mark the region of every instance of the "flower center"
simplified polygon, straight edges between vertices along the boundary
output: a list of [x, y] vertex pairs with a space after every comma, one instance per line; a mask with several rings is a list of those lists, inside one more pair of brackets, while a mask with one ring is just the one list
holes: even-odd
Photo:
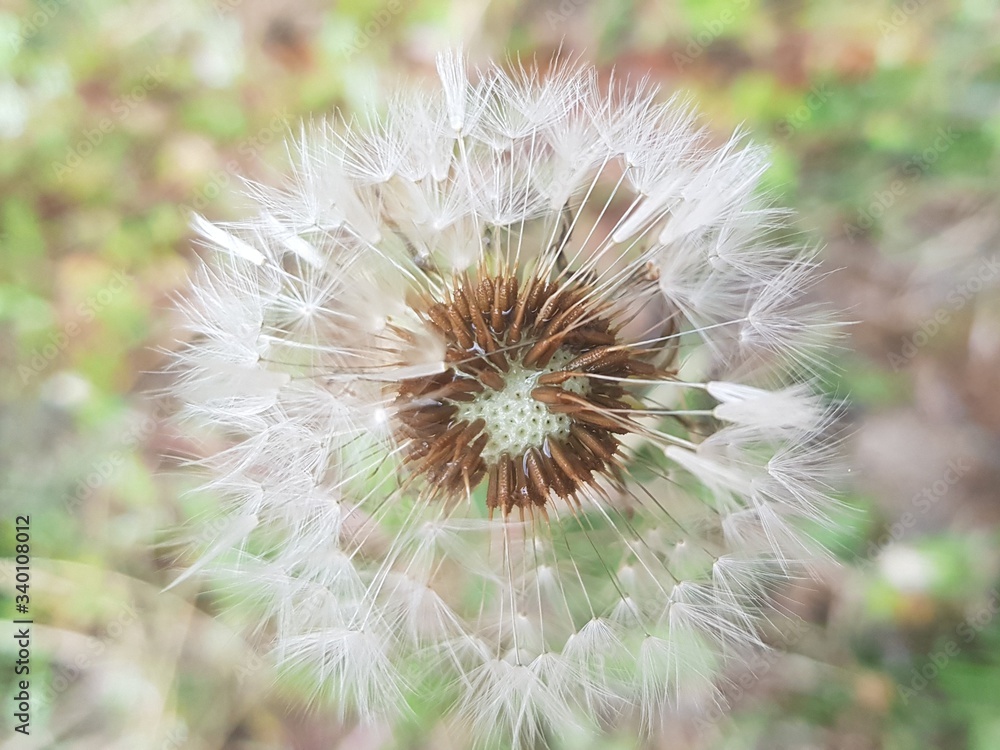
[[618, 435], [632, 430], [622, 382], [632, 375], [653, 376], [657, 370], [643, 359], [645, 353], [619, 344], [608, 308], [588, 285], [572, 280], [559, 283], [532, 276], [522, 283], [512, 275], [484, 276], [478, 283], [458, 278], [443, 302], [430, 303], [420, 315], [445, 339], [447, 369], [441, 374], [402, 381], [395, 396], [396, 431], [409, 470], [424, 479], [429, 497], [468, 495], [485, 479], [488, 483], [486, 505], [491, 516], [498, 507], [505, 518], [515, 506], [522, 513], [543, 507], [553, 497], [572, 500], [599, 475], [613, 475], [617, 469]]
[[[573, 354], [559, 349], [546, 367], [539, 369], [526, 368], [521, 363], [511, 363], [510, 369], [504, 376], [504, 387], [498, 391], [488, 389], [478, 394], [473, 401], [458, 404], [457, 419], [472, 422], [483, 419], [484, 431], [489, 437], [480, 456], [489, 464], [494, 464], [504, 455], [519, 456], [534, 448], [543, 448], [547, 439], [565, 441], [569, 436], [573, 420], [568, 414], [555, 412], [542, 402], [532, 396], [540, 376], [561, 371], [563, 366], [573, 359]], [[562, 386], [566, 392], [581, 394], [587, 391], [587, 380], [575, 377]]]

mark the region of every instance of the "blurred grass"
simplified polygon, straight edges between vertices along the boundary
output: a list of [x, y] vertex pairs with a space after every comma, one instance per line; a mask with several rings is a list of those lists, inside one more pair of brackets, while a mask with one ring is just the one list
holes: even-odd
[[[11, 557], [14, 515], [32, 516], [35, 691], [66, 684], [35, 712], [33, 737], [11, 747], [303, 748], [443, 746], [429, 716], [392, 740], [382, 732], [345, 729], [323, 714], [303, 714], [296, 694], [268, 691], [270, 672], [192, 583], [162, 594], [177, 562], [158, 544], [162, 530], [197, 515], [212, 499], [183, 493], [192, 483], [169, 457], [193, 451], [163, 420], [171, 405], [149, 397], [174, 336], [170, 296], [182, 290], [193, 247], [187, 226], [189, 209], [222, 220], [240, 215], [239, 175], [273, 182], [287, 163], [281, 140], [308, 117], [362, 110], [403, 77], [431, 76], [436, 49], [462, 40], [476, 62], [507, 56], [581, 55], [603, 69], [688, 91], [713, 129], [723, 135], [740, 125], [774, 148], [767, 188], [799, 213], [794, 227], [824, 249], [833, 273], [817, 293], [848, 309], [853, 324], [830, 389], [852, 399], [850, 515], [830, 544], [845, 565], [825, 571], [820, 583], [803, 583], [794, 599], [808, 626], [736, 695], [732, 717], [697, 735], [672, 738], [671, 748], [996, 748], [1000, 742], [995, 696], [1000, 695], [1000, 623], [991, 615], [971, 626], [1000, 587], [1000, 439], [1000, 307], [993, 275], [965, 294], [980, 265], [1000, 251], [1000, 11], [992, 1], [822, 4], [788, 0], [467, 2], [349, 2], [237, 0], [130, 3], [5, 1], [0, 17], [0, 555]], [[941, 310], [948, 319], [909, 357], [906, 348]], [[12, 612], [10, 563], [1, 568], [3, 613]], [[4, 705], [11, 705], [13, 675], [0, 672]], [[956, 480], [934, 489], [955, 465]]]

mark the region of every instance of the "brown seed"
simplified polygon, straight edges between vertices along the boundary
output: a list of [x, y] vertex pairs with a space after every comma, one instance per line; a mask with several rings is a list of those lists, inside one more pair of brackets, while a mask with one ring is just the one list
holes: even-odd
[[621, 420], [609, 415], [600, 412], [594, 409], [581, 408], [572, 414], [574, 419], [602, 429], [619, 432], [627, 432], [628, 428], [623, 425]]
[[454, 438], [454, 444], [453, 459], [456, 460], [469, 450], [469, 442], [479, 434], [485, 428], [486, 424], [484, 418], [479, 418], [467, 424], [466, 428]]
[[427, 314], [434, 326], [438, 329], [447, 337], [452, 336], [451, 326], [447, 311], [447, 306], [439, 303], [428, 307]]
[[432, 428], [432, 426], [449, 423], [457, 412], [457, 407], [453, 405], [441, 405], [430, 407], [416, 408], [400, 411], [398, 415], [401, 421], [408, 426], [416, 430]]
[[562, 344], [562, 337], [557, 335], [542, 339], [535, 343], [524, 357], [522, 361], [525, 366], [542, 368], [546, 366], [551, 358]]
[[536, 505], [544, 505], [548, 497], [551, 481], [544, 471], [536, 449], [531, 447], [525, 455], [524, 462], [528, 484], [531, 490], [531, 500]]
[[468, 299], [467, 298], [463, 286], [459, 286], [453, 290], [453, 309], [458, 313], [462, 320], [467, 324], [471, 321], [471, 313]]
[[513, 311], [511, 323], [508, 330], [507, 342], [511, 343], [517, 343], [520, 341], [525, 320], [528, 310], [528, 302], [527, 295], [522, 293], [518, 298]]
[[412, 439], [407, 445], [407, 449], [404, 460], [411, 463], [416, 462], [427, 454], [431, 447], [431, 442], [425, 439], [421, 439], [420, 433], [416, 431], [412, 431], [408, 430], [406, 435]]
[[562, 290], [558, 290], [547, 298], [536, 316], [536, 320], [540, 322], [547, 321], [557, 310], [557, 305], [559, 305], [563, 295]]
[[602, 395], [606, 397], [618, 399], [622, 397], [626, 391], [619, 382], [598, 379], [591, 381], [589, 394], [594, 395]]
[[566, 392], [561, 389], [549, 386], [540, 386], [531, 391], [532, 398], [548, 405], [562, 403], [561, 396]]
[[643, 377], [653, 377], [658, 375], [656, 368], [651, 364], [638, 359], [632, 356], [625, 364], [625, 368], [629, 374], [637, 375]]
[[478, 375], [480, 381], [489, 387], [496, 391], [502, 391], [505, 385], [505, 379], [498, 373], [491, 369], [483, 368]]
[[564, 370], [550, 373], [538, 377], [537, 382], [542, 385], [559, 385], [572, 378], [580, 375], [580, 373]]
[[489, 436], [485, 433], [481, 433], [463, 454], [460, 460], [461, 472], [464, 487], [468, 493], [480, 482], [486, 470], [481, 454], [487, 443]]
[[590, 372], [612, 363], [622, 362], [628, 358], [628, 353], [615, 346], [607, 346], [593, 349], [573, 359], [564, 368]]
[[535, 277], [535, 283], [529, 288], [530, 292], [528, 295], [527, 306], [530, 311], [537, 311], [543, 301], [550, 295], [551, 284], [540, 280]]
[[614, 457], [615, 450], [609, 450], [607, 445], [596, 437], [595, 435], [581, 425], [577, 424], [573, 424], [570, 429], [571, 436], [577, 439], [590, 452], [596, 457], [603, 461], [609, 461]]
[[579, 304], [583, 298], [584, 294], [583, 290], [572, 290], [563, 288], [564, 290], [553, 294], [537, 315], [537, 322], [544, 322], [551, 319], [554, 321], [562, 319], [561, 327], [568, 320], [580, 317], [575, 311], [579, 310], [581, 314], [587, 312], [588, 306]]
[[505, 292], [505, 297], [503, 310], [506, 312], [512, 309], [518, 296], [519, 286], [519, 282], [515, 276], [508, 276], [506, 280], [504, 294]]
[[513, 495], [513, 501], [516, 506], [521, 507], [535, 503], [535, 494], [529, 482], [526, 472], [524, 457], [523, 456], [512, 462], [515, 469], [515, 483], [516, 489]]
[[603, 459], [596, 455], [581, 441], [572, 434], [566, 442], [568, 454], [574, 456], [587, 471], [587, 478], [589, 480], [593, 472], [601, 472], [605, 467], [606, 463]]
[[472, 349], [474, 344], [468, 325], [462, 318], [458, 310], [452, 306], [447, 307], [447, 314], [453, 335], [461, 347], [466, 350]]
[[[557, 496], [561, 497], [565, 497], [572, 493], [572, 485], [569, 479], [551, 457], [544, 452], [539, 452], [539, 459], [542, 468], [554, 489]], [[546, 441], [546, 450], [550, 452], [549, 441]]]
[[504, 352], [500, 349], [491, 352], [487, 355], [487, 359], [492, 363], [500, 370], [504, 372], [509, 372], [509, 362]]
[[457, 479], [461, 468], [461, 462], [456, 460], [452, 460], [437, 465], [429, 470], [428, 475], [436, 483], [448, 490], [450, 494], [454, 493], [453, 485]]
[[628, 407], [626, 403], [618, 399], [600, 392], [591, 391], [586, 398], [594, 404], [612, 412], [624, 414], [628, 411]]
[[458, 378], [439, 389], [438, 396], [443, 399], [447, 399], [453, 401], [470, 402], [475, 400], [477, 394], [483, 391], [482, 385], [476, 379], [470, 378]]
[[476, 340], [484, 351], [491, 352], [496, 348], [494, 339], [479, 307], [477, 298], [473, 295], [470, 299], [470, 311], [472, 322], [476, 337]]
[[467, 472], [463, 468], [463, 484], [467, 494], [471, 494], [474, 488], [478, 487], [486, 473], [485, 463], [480, 459], [472, 469]]
[[580, 305], [571, 307], [562, 312], [545, 327], [543, 335], [552, 335], [558, 332], [571, 330], [571, 326], [588, 312], [585, 306]]
[[610, 461], [615, 461], [614, 457], [620, 446], [619, 439], [613, 434], [609, 432], [598, 431], [597, 436], [604, 446]]
[[515, 490], [515, 480], [513, 463], [505, 452], [500, 458], [498, 466], [499, 467], [497, 496], [499, 505], [506, 516], [513, 504], [512, 497]]
[[566, 342], [574, 345], [586, 347], [607, 346], [613, 345], [616, 340], [615, 336], [611, 333], [606, 331], [602, 331], [589, 327], [578, 327], [569, 331], [566, 336]]
[[450, 458], [454, 450], [454, 441], [469, 424], [462, 421], [451, 426], [443, 433], [431, 441], [426, 450], [422, 450], [418, 457], [420, 470], [427, 472], [432, 478], [441, 469]]
[[508, 286], [506, 281], [498, 276], [493, 286], [493, 303], [490, 311], [491, 327], [494, 332], [499, 335], [503, 333], [506, 327], [505, 323], [504, 313], [508, 308], [506, 297], [506, 293]]
[[494, 300], [494, 289], [492, 281], [489, 277], [484, 275], [481, 279], [476, 294], [477, 302], [480, 309], [484, 313], [491, 310]]
[[562, 442], [553, 440], [549, 442], [549, 450], [555, 463], [576, 487], [589, 481], [591, 473], [577, 458], [572, 451], [565, 446]]
[[499, 502], [498, 498], [499, 486], [499, 473], [500, 469], [499, 464], [493, 464], [489, 469], [489, 474], [487, 490], [487, 499], [486, 504], [488, 509], [491, 513], [497, 507]]
[[[549, 410], [555, 413], [569, 414], [577, 418], [607, 429], [616, 428], [621, 424], [621, 420], [616, 420], [610, 415], [603, 414], [596, 409], [593, 399], [559, 389], [553, 388], [549, 388], [541, 395], [549, 400], [547, 404]], [[605, 423], [599, 420], [607, 420]]]

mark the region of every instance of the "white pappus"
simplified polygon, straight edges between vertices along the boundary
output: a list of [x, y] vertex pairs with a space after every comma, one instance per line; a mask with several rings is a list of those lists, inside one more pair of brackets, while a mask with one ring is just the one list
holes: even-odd
[[755, 627], [769, 590], [817, 553], [802, 524], [829, 522], [837, 441], [830, 436], [837, 413], [811, 387], [836, 327], [808, 295], [817, 275], [812, 253], [780, 239], [783, 214], [758, 194], [767, 154], [740, 135], [717, 147], [677, 98], [662, 102], [648, 85], [603, 80], [591, 68], [559, 63], [546, 70], [492, 67], [470, 73], [461, 53], [445, 53], [438, 58], [439, 90], [398, 93], [382, 117], [307, 127], [293, 146], [294, 170], [284, 186], [249, 185], [260, 212], [242, 223], [219, 225], [197, 216], [193, 225], [210, 250], [181, 303], [188, 331], [173, 363], [185, 417], [218, 431], [228, 448], [200, 459], [224, 517], [185, 576], [204, 568], [230, 577], [253, 596], [279, 665], [311, 678], [316, 694], [344, 716], [391, 723], [419, 700], [466, 727], [476, 744], [534, 747], [572, 729], [598, 732], [631, 721], [649, 732], [669, 713], [715, 705], [730, 665], [761, 644]]

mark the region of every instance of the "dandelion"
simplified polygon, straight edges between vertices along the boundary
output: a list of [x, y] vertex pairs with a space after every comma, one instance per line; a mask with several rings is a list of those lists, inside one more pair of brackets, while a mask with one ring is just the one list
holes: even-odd
[[717, 705], [729, 668], [761, 644], [755, 627], [770, 590], [817, 554], [806, 528], [829, 522], [833, 411], [811, 390], [831, 328], [807, 295], [816, 275], [810, 252], [781, 241], [782, 215], [757, 194], [767, 155], [740, 135], [716, 147], [681, 101], [661, 102], [646, 84], [601, 83], [593, 69], [558, 65], [552, 71], [487, 69], [470, 78], [461, 54], [439, 57], [440, 91], [397, 94], [383, 118], [306, 128], [295, 145], [293, 176], [281, 188], [247, 184], [260, 212], [246, 222], [218, 226], [196, 217], [194, 226], [213, 253], [197, 270], [183, 306], [190, 336], [177, 357], [177, 391], [187, 415], [226, 435], [228, 448], [201, 461], [223, 506], [200, 561], [185, 576], [208, 565], [250, 592], [281, 667], [310, 678], [316, 698], [361, 721], [396, 721], [419, 706], [436, 706], [478, 744], [533, 747], [574, 731], [600, 731], [632, 722], [650, 732], [669, 714]]

